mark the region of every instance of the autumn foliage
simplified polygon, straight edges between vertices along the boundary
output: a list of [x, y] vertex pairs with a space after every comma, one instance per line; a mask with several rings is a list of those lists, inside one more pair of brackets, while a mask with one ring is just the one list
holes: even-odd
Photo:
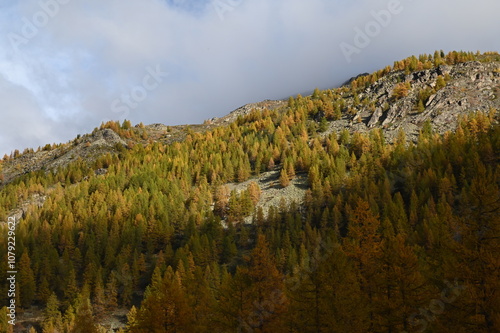
[[[16, 229], [21, 308], [28, 309], [35, 305], [44, 308], [43, 332], [97, 331], [100, 322], [120, 307], [129, 310], [125, 332], [420, 332], [424, 326], [429, 332], [492, 332], [500, 330], [500, 260], [500, 191], [500, 131], [495, 114], [474, 113], [464, 119], [455, 133], [436, 134], [424, 126], [417, 143], [405, 143], [404, 132], [392, 145], [385, 142], [379, 129], [367, 134], [331, 133], [320, 136], [316, 125], [321, 117], [335, 118], [342, 105], [334, 91], [317, 91], [314, 96], [291, 98], [284, 110], [252, 112], [232, 124], [203, 133], [187, 133], [184, 142], [137, 144], [114, 155], [108, 154], [91, 163], [79, 160], [53, 173], [37, 172], [27, 174], [0, 189], [0, 219], [5, 220], [10, 211], [39, 192], [48, 197], [42, 207], [31, 205]], [[265, 212], [257, 208], [263, 191], [254, 180], [243, 191], [231, 191], [226, 184], [246, 181], [266, 171], [274, 171], [279, 187], [296, 186], [290, 181], [299, 174], [309, 179], [303, 203], [282, 204]], [[2, 260], [0, 300], [7, 305], [7, 252], [2, 250]], [[428, 308], [431, 301], [443, 299], [444, 308]], [[459, 61], [458, 56], [443, 57], [434, 61]], [[104, 176], [93, 173], [98, 168], [108, 169]], [[0, 246], [5, 250], [7, 237], [0, 238]], [[367, 77], [352, 83], [362, 87]], [[425, 58], [422, 67], [435, 63]], [[247, 216], [256, 223], [244, 223]]]

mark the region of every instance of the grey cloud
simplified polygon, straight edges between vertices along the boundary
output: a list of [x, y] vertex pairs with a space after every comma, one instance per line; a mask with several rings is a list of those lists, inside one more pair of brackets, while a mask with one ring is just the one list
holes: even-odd
[[13, 84], [0, 75], [0, 109], [2, 113], [2, 119], [0, 125], [0, 147], [9, 147], [1, 153], [9, 153], [15, 149], [23, 150], [28, 147], [35, 147], [44, 143], [51, 143], [60, 141], [60, 135], [68, 134], [50, 119], [44, 116], [41, 112], [38, 104], [29, 91], [22, 87]]

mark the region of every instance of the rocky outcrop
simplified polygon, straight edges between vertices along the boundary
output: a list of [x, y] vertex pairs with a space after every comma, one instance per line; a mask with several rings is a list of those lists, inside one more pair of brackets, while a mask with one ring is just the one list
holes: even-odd
[[[26, 200], [22, 201], [20, 205], [16, 208], [8, 212], [6, 216], [15, 218], [16, 222], [20, 220], [25, 217], [25, 215], [32, 206], [38, 207], [38, 208], [42, 207], [47, 198], [47, 194], [35, 193]], [[0, 225], [5, 225], [8, 221], [0, 221]]]
[[341, 85], [343, 88], [343, 86], [347, 86], [349, 85], [355, 80], [361, 77], [363, 77], [369, 75], [369, 73], [364, 73], [360, 74], [354, 77], [352, 77]]
[[[440, 66], [436, 68], [406, 74], [401, 71], [390, 73], [359, 93], [359, 100], [369, 100], [368, 104], [375, 104], [375, 109], [360, 105], [355, 106], [353, 97], [347, 99], [346, 105], [356, 110], [356, 115], [346, 115], [340, 120], [332, 122], [329, 129], [325, 134], [346, 128], [352, 131], [368, 131], [374, 128], [383, 128], [387, 140], [391, 142], [400, 130], [404, 130], [410, 140], [416, 140], [422, 124], [426, 121], [430, 121], [434, 131], [441, 133], [455, 129], [461, 115], [478, 111], [487, 112], [491, 109], [500, 110], [500, 64], [496, 62], [489, 62], [485, 63], [475, 61], [449, 66]], [[394, 98], [394, 88], [401, 83], [410, 83], [410, 88], [406, 96], [399, 99]], [[425, 89], [435, 90], [425, 103], [423, 110], [418, 110], [419, 93]], [[447, 79], [446, 85], [437, 89], [436, 83], [439, 76]]]
[[4, 185], [23, 174], [40, 170], [44, 170], [48, 172], [67, 165], [71, 162], [79, 158], [90, 161], [109, 152], [115, 152], [118, 147], [125, 146], [126, 143], [117, 133], [110, 129], [102, 129], [78, 138], [66, 144], [60, 145], [56, 148], [44, 149], [34, 152], [30, 152], [23, 154], [19, 157], [8, 161], [3, 165]]
[[280, 100], [266, 100], [256, 103], [250, 103], [236, 109], [225, 116], [220, 118], [211, 118], [209, 121], [210, 124], [218, 125], [222, 125], [234, 122], [238, 117], [247, 115], [248, 114], [255, 110], [265, 110], [263, 109], [273, 110], [287, 105], [286, 101]]
[[126, 144], [124, 140], [120, 138], [117, 133], [110, 129], [107, 128], [102, 130], [97, 131], [91, 135], [90, 139], [84, 142], [90, 142], [91, 146], [103, 146], [112, 147], [116, 145], [117, 144], [125, 145]]

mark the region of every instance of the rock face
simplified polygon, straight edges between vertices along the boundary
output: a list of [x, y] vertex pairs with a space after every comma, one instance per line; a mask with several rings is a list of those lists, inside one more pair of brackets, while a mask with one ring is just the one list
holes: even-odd
[[219, 118], [213, 118], [209, 120], [211, 124], [218, 125], [222, 125], [230, 123], [236, 121], [238, 117], [246, 115], [255, 110], [262, 110], [266, 109], [271, 110], [286, 106], [286, 102], [281, 100], [267, 100], [260, 102], [247, 104], [238, 108], [227, 115], [223, 117]]
[[[423, 123], [429, 120], [435, 132], [440, 133], [455, 129], [460, 116], [472, 112], [480, 111], [487, 112], [493, 109], [500, 110], [500, 62], [483, 63], [475, 61], [458, 64], [453, 66], [441, 66], [432, 69], [419, 71], [407, 74], [401, 71], [391, 73], [377, 81], [359, 94], [359, 100], [365, 100], [374, 105], [375, 109], [360, 105], [355, 106], [353, 97], [347, 100], [347, 105], [357, 110], [355, 116], [346, 116], [339, 120], [331, 123], [328, 133], [346, 128], [352, 131], [367, 131], [373, 128], [383, 128], [386, 138], [391, 142], [402, 128], [410, 140], [416, 140]], [[402, 83], [408, 83], [410, 87], [405, 97], [398, 99], [394, 99], [394, 91], [397, 85]], [[429, 96], [424, 105], [424, 109], [418, 110], [419, 93], [426, 89], [430, 91], [437, 90]], [[439, 76], [447, 79], [446, 85], [442, 87], [435, 87]]]
[[71, 162], [79, 158], [86, 160], [92, 160], [108, 152], [115, 152], [117, 147], [125, 146], [126, 142], [116, 133], [110, 129], [102, 129], [74, 140], [70, 143], [56, 148], [46, 149], [36, 152], [31, 152], [23, 154], [19, 157], [14, 159], [3, 165], [3, 170], [4, 178], [3, 183], [7, 183], [19, 176], [26, 173], [41, 170], [50, 171], [67, 165]]
[[[31, 206], [42, 207], [45, 201], [46, 201], [47, 195], [42, 194], [38, 193], [35, 193], [30, 197], [22, 202], [19, 207], [9, 212], [8, 215], [10, 217], [14, 217], [17, 222], [22, 218], [23, 218], [26, 213], [30, 208]], [[8, 222], [6, 221], [0, 221], [0, 225], [4, 224], [4, 225]]]
[[124, 145], [126, 144], [124, 140], [120, 138], [117, 133], [110, 129], [107, 128], [93, 133], [91, 139], [86, 142], [90, 142], [92, 147], [93, 146], [103, 146], [112, 147], [116, 145], [116, 144], [120, 144]]
[[[308, 187], [308, 180], [306, 174], [297, 175], [291, 180], [290, 185], [284, 188], [279, 185], [280, 170], [276, 170], [261, 173], [261, 174], [241, 183], [234, 183], [226, 184], [231, 191], [235, 190], [239, 192], [247, 189], [249, 183], [256, 182], [262, 192], [259, 200], [256, 205], [256, 209], [261, 208], [265, 217], [267, 217], [270, 207], [280, 207], [282, 202], [289, 206], [292, 202], [300, 206], [303, 203], [304, 195]], [[245, 223], [252, 223], [252, 217], [245, 217]]]
[[356, 76], [351, 78], [342, 84], [342, 86], [346, 86], [350, 85], [353, 81], [361, 77], [369, 75], [369, 73], [364, 73], [360, 74]]

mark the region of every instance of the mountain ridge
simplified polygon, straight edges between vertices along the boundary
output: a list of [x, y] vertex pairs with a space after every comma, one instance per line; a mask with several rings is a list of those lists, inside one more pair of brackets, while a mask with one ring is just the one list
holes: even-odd
[[[349, 79], [341, 87], [326, 90], [322, 93], [337, 94], [342, 102], [340, 119], [330, 119], [325, 135], [346, 129], [352, 132], [366, 132], [375, 128], [383, 128], [386, 139], [393, 142], [400, 130], [404, 130], [411, 141], [415, 141], [422, 126], [429, 119], [434, 130], [441, 134], [456, 127], [460, 117], [470, 112], [480, 111], [485, 112], [500, 109], [500, 56], [494, 52], [488, 52], [482, 55], [469, 56], [471, 60], [449, 65], [444, 63], [428, 69], [418, 68], [411, 70], [398, 69], [397, 66], [406, 66], [400, 62], [416, 61], [417, 57], [411, 57], [396, 63], [392, 69], [386, 68], [372, 74], [364, 73]], [[128, 122], [125, 130], [133, 131], [136, 135], [120, 134], [120, 125], [102, 124], [91, 133], [76, 138], [65, 144], [47, 145], [37, 150], [26, 149], [22, 155], [17, 150], [9, 156], [5, 155], [3, 161], [3, 170], [0, 174], [0, 186], [8, 183], [24, 174], [41, 170], [48, 171], [67, 166], [71, 161], [80, 158], [90, 161], [108, 153], [117, 154], [125, 147], [130, 147], [136, 144], [146, 144], [157, 141], [167, 143], [183, 140], [190, 131], [203, 132], [227, 125], [255, 111], [286, 109], [287, 105], [286, 100], [265, 100], [261, 102], [246, 104], [219, 118], [215, 117], [207, 120], [202, 124], [169, 126], [160, 124], [143, 125], [139, 124], [134, 127]], [[393, 93], [403, 84], [410, 84], [398, 99]], [[435, 92], [436, 81], [448, 75], [448, 81]], [[423, 101], [424, 110], [418, 110], [419, 94], [428, 94]], [[319, 110], [315, 117], [318, 121], [326, 116], [327, 110]], [[311, 97], [320, 92], [316, 90]]]

